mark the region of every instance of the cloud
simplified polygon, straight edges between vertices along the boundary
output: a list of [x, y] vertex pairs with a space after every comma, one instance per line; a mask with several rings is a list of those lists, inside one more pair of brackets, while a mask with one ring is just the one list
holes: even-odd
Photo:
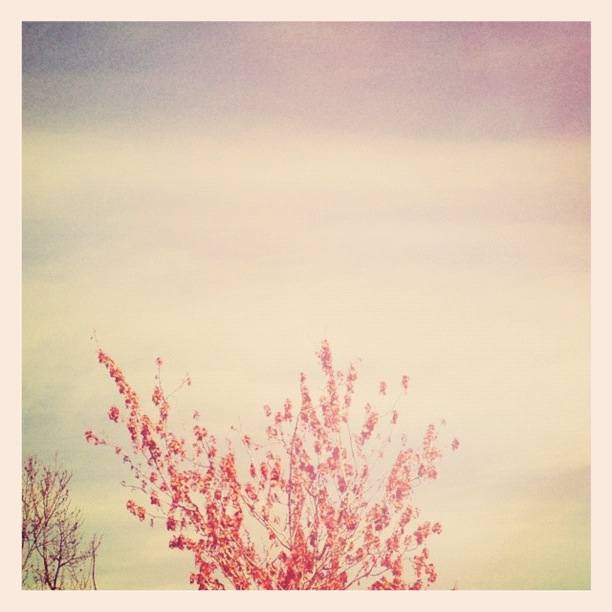
[[588, 133], [590, 120], [589, 71], [589, 23], [507, 23], [502, 27], [493, 23], [206, 23], [26, 24], [24, 30], [24, 126], [56, 125], [56, 129], [118, 121], [155, 121], [169, 115], [197, 118], [213, 126], [225, 117], [248, 126], [275, 118], [297, 127], [305, 121], [326, 129], [408, 135], [470, 138], [544, 136]]

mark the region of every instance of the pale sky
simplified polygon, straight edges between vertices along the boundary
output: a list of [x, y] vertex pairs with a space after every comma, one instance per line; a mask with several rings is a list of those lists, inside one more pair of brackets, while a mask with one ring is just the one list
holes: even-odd
[[461, 439], [461, 450], [444, 458], [439, 479], [414, 497], [426, 517], [443, 522], [444, 534], [430, 544], [442, 589], [589, 589], [590, 579], [590, 32], [588, 23], [56, 23], [23, 25], [23, 452], [50, 458], [56, 453], [74, 473], [74, 498], [91, 530], [102, 534], [97, 583], [103, 589], [187, 589], [192, 557], [167, 548], [167, 533], [142, 526], [124, 510], [129, 494], [119, 483], [130, 476], [113, 453], [85, 444], [83, 431], [113, 432], [105, 412], [119, 399], [97, 358], [92, 329], [144, 399], [153, 390], [156, 356], [165, 359], [164, 380], [177, 382], [188, 371], [194, 384], [176, 397], [178, 423], [197, 407], [220, 437], [240, 418], [245, 428], [261, 427], [261, 405], [298, 397], [300, 370], [317, 380], [316, 348], [323, 336], [329, 338], [338, 368], [358, 358], [363, 396], [376, 401], [377, 381], [412, 376], [404, 427], [417, 444], [426, 424], [446, 417], [448, 433]]

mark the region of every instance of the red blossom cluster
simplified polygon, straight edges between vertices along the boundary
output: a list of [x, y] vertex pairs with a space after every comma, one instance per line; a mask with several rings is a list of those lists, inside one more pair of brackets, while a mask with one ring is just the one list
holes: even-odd
[[146, 517], [146, 512], [145, 508], [138, 505], [132, 500], [129, 500], [126, 505], [127, 508], [130, 513], [139, 518], [140, 521], [144, 521]]
[[[391, 435], [382, 436], [378, 429], [385, 423], [390, 429], [398, 423], [399, 413], [394, 407], [383, 415], [368, 403], [359, 422], [350, 413], [357, 373], [352, 363], [345, 374], [334, 369], [330, 347], [324, 340], [318, 355], [325, 380], [325, 392], [316, 403], [312, 398], [304, 373], [300, 379], [300, 405], [296, 408], [288, 398], [279, 412], [265, 405], [267, 444], [256, 442], [253, 435], [241, 435], [242, 452], [237, 454], [230, 445], [223, 452], [214, 436], [198, 423], [199, 414], [195, 412], [190, 443], [169, 429], [170, 408], [159, 378], [151, 399], [154, 413], [145, 413], [139, 399], [111, 358], [99, 350], [99, 360], [107, 369], [124, 399], [123, 411], [114, 406], [108, 411], [109, 420], [125, 425], [132, 447], [123, 457], [132, 471], [137, 486], [149, 500], [151, 512], [130, 499], [126, 509], [141, 521], [162, 516], [171, 535], [170, 547], [191, 552], [196, 568], [189, 580], [201, 589], [277, 589], [282, 590], [366, 588], [373, 589], [425, 589], [438, 578], [425, 544], [429, 535], [441, 533], [440, 523], [418, 522], [419, 511], [411, 504], [414, 481], [436, 479], [436, 464], [442, 454], [437, 445], [438, 430], [430, 424], [418, 451], [408, 446], [403, 435], [395, 458], [386, 468], [383, 459], [391, 443]], [[88, 431], [85, 439], [97, 445], [108, 443]], [[407, 391], [408, 376], [402, 377], [402, 388]], [[386, 384], [381, 383], [379, 393], [386, 394]], [[239, 457], [245, 457], [247, 465], [239, 466]]]

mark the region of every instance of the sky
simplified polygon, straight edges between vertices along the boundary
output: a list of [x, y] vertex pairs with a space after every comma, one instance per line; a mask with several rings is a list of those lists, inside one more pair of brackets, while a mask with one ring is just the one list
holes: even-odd
[[100, 589], [189, 589], [190, 556], [167, 549], [167, 533], [141, 525], [125, 511], [127, 470], [111, 452], [85, 444], [84, 431], [111, 432], [106, 410], [120, 400], [96, 357], [95, 335], [143, 398], [154, 389], [155, 357], [162, 357], [169, 387], [188, 373], [194, 384], [175, 396], [176, 423], [188, 423], [195, 408], [220, 435], [239, 421], [254, 430], [262, 426], [261, 407], [298, 397], [301, 370], [317, 379], [316, 347], [328, 337], [338, 368], [357, 358], [363, 395], [377, 401], [377, 381], [412, 377], [400, 424], [417, 444], [427, 423], [446, 418], [448, 433], [461, 441], [460, 450], [443, 458], [439, 479], [414, 496], [424, 515], [442, 522], [445, 531], [430, 547], [440, 576], [436, 588], [473, 590], [590, 589], [590, 26], [583, 22], [424, 23], [100, 23], [54, 22], [23, 25], [22, 376], [22, 451], [48, 460], [56, 454], [74, 473], [73, 500], [83, 511], [87, 529], [103, 535], [97, 568]]

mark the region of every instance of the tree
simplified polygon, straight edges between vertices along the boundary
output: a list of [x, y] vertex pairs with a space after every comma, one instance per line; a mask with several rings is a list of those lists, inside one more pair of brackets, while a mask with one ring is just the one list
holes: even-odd
[[[152, 395], [153, 413], [144, 412], [139, 398], [113, 360], [100, 349], [98, 355], [124, 399], [123, 410], [113, 405], [107, 413], [111, 421], [125, 426], [130, 438], [128, 451], [87, 430], [85, 437], [92, 444], [112, 446], [132, 470], [135, 490], [140, 490], [149, 501], [149, 510], [131, 498], [126, 508], [141, 521], [163, 519], [171, 537], [169, 547], [192, 552], [196, 567], [189, 580], [201, 589], [280, 589], [284, 590], [365, 588], [372, 589], [423, 589], [437, 580], [426, 543], [428, 536], [441, 533], [441, 524], [421, 520], [418, 509], [410, 504], [415, 482], [436, 479], [436, 464], [442, 453], [437, 443], [438, 429], [430, 424], [418, 449], [409, 446], [405, 435], [396, 441], [391, 434], [400, 416], [395, 404], [383, 415], [368, 402], [358, 420], [351, 413], [357, 372], [352, 363], [345, 373], [334, 369], [328, 341], [323, 341], [318, 356], [325, 379], [325, 391], [317, 402], [313, 401], [305, 375], [301, 374], [299, 408], [287, 398], [281, 411], [265, 406], [267, 443], [240, 432], [237, 451], [230, 441], [222, 452], [215, 436], [200, 424], [200, 416], [196, 411], [189, 441], [169, 427], [170, 406], [161, 384], [161, 359], [157, 359], [156, 385]], [[398, 401], [408, 390], [408, 376], [403, 376]], [[385, 462], [385, 453], [393, 448], [394, 460]], [[387, 385], [381, 382], [379, 394], [387, 395]], [[456, 438], [450, 446], [454, 450], [459, 446]], [[384, 424], [389, 433], [379, 431]]]
[[100, 539], [95, 536], [83, 546], [81, 511], [72, 507], [69, 495], [69, 485], [73, 474], [57, 465], [44, 465], [35, 457], [29, 456], [23, 464], [22, 475], [22, 588], [27, 589], [73, 590], [96, 589], [95, 572], [95, 562]]

